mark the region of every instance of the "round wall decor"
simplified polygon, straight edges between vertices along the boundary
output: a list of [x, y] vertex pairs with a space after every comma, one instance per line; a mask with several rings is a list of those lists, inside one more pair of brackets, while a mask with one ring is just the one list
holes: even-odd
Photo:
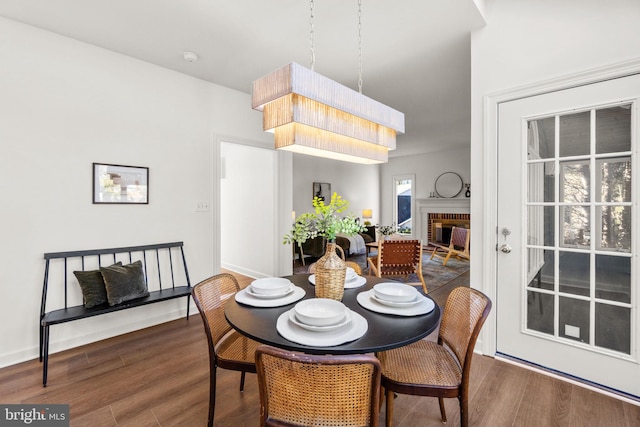
[[435, 184], [435, 191], [439, 197], [446, 198], [453, 198], [459, 195], [463, 188], [463, 180], [460, 175], [454, 172], [446, 172], [437, 177]]

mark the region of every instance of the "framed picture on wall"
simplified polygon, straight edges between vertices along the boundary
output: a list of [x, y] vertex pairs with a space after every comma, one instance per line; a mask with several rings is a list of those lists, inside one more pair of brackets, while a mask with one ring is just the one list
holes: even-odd
[[149, 171], [149, 167], [129, 166], [99, 163], [93, 163], [93, 204], [148, 204], [148, 193]]
[[331, 183], [325, 183], [313, 182], [313, 192], [312, 199], [317, 197], [329, 204], [331, 197]]

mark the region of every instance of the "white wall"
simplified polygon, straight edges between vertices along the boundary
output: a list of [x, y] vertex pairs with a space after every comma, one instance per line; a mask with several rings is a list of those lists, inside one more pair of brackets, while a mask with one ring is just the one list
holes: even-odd
[[[471, 175], [472, 189], [471, 216], [474, 220], [474, 235], [471, 252], [482, 255], [471, 257], [471, 285], [493, 295], [495, 283], [483, 283], [495, 264], [495, 224], [484, 224], [478, 219], [490, 216], [495, 204], [493, 177], [496, 169], [495, 158], [486, 155], [495, 149], [496, 141], [486, 139], [487, 131], [483, 118], [489, 112], [484, 109], [483, 101], [485, 96], [592, 69], [640, 57], [640, 39], [639, 35], [640, 3], [636, 0], [613, 0], [605, 2], [598, 0], [574, 0], [568, 1], [546, 0], [537, 1], [523, 0], [496, 0], [488, 3], [486, 18], [488, 25], [472, 34], [472, 78]], [[494, 327], [490, 320], [483, 330], [483, 334], [494, 335]]]
[[[216, 134], [233, 135], [271, 145], [270, 138], [261, 131], [261, 115], [250, 109], [250, 96], [9, 20], [0, 18], [0, 142], [0, 192], [2, 196], [0, 262], [0, 367], [36, 357], [38, 349], [38, 321], [45, 252], [132, 245], [183, 240], [192, 284], [214, 273], [219, 254], [215, 253], [214, 230], [217, 219], [214, 210], [204, 213], [194, 212], [197, 200], [214, 201], [213, 142]], [[184, 315], [184, 300], [178, 300], [53, 327], [51, 331], [52, 352]], [[150, 203], [146, 205], [92, 205], [91, 200], [91, 162], [146, 166], [150, 168]]]
[[312, 188], [313, 182], [331, 183], [331, 192], [336, 192], [350, 203], [348, 211], [361, 218], [362, 209], [372, 208], [374, 217], [372, 222], [374, 225], [379, 213], [379, 165], [362, 165], [302, 155], [294, 154], [293, 159], [293, 209], [298, 217], [302, 213], [313, 211], [312, 201], [313, 197]]
[[[391, 224], [393, 213], [393, 176], [415, 173], [416, 177], [414, 192], [414, 199], [424, 199], [429, 197], [430, 193], [434, 191], [435, 181], [439, 175], [445, 172], [457, 172], [462, 178], [464, 183], [470, 183], [470, 154], [468, 149], [458, 149], [436, 152], [426, 154], [394, 158], [390, 159], [388, 163], [382, 166], [381, 183], [382, 205], [382, 214], [381, 223], [387, 225]], [[458, 197], [464, 198], [464, 190]], [[418, 236], [413, 236], [417, 238], [425, 238]], [[420, 214], [416, 211], [416, 217]]]

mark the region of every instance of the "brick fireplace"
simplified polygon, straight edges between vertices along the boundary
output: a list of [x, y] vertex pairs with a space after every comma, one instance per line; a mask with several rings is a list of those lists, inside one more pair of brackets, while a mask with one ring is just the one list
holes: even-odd
[[446, 237], [452, 227], [457, 226], [470, 228], [470, 199], [466, 198], [454, 198], [450, 199], [444, 198], [426, 198], [416, 200], [420, 221], [420, 230], [416, 230], [418, 238], [425, 244], [429, 241], [433, 241], [437, 233], [437, 224], [439, 224]]
[[451, 231], [452, 227], [459, 227], [470, 228], [470, 214], [464, 213], [428, 213], [427, 232], [427, 241], [436, 242], [445, 244], [449, 243]]

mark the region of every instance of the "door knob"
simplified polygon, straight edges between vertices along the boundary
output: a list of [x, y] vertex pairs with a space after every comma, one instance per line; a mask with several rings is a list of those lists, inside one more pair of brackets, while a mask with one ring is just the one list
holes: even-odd
[[508, 244], [504, 244], [500, 246], [500, 251], [504, 253], [510, 253], [512, 249]]

